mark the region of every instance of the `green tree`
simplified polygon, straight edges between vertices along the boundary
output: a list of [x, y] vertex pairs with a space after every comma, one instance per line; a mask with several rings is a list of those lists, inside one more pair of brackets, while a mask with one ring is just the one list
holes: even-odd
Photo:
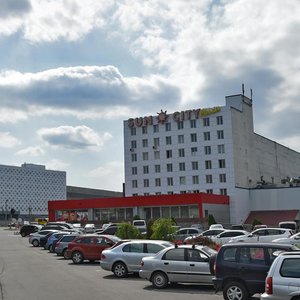
[[261, 225], [262, 223], [262, 222], [255, 218], [252, 223], [252, 227], [253, 229], [255, 225]]
[[169, 219], [161, 218], [156, 220], [155, 220], [151, 228], [153, 232], [151, 236], [151, 239], [166, 240], [172, 240], [172, 236], [175, 232], [177, 230], [173, 227], [174, 225], [172, 219]]
[[134, 215], [133, 220], [140, 220], [141, 219], [139, 215]]
[[208, 217], [208, 226], [213, 225], [211, 224], [216, 224], [217, 223], [213, 215], [209, 214]]
[[128, 223], [124, 223], [126, 222], [122, 223], [118, 226], [118, 231], [117, 229], [116, 236], [117, 236], [122, 239], [131, 239], [142, 238], [142, 237], [139, 230], [134, 226]]

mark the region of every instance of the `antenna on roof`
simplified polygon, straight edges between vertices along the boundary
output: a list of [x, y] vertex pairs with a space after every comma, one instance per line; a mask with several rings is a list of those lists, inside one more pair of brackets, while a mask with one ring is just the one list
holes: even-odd
[[244, 83], [242, 83], [242, 93], [244, 97], [244, 91], [245, 93], [244, 88]]
[[250, 98], [252, 101], [253, 94], [252, 87], [250, 90], [250, 96], [251, 94]]

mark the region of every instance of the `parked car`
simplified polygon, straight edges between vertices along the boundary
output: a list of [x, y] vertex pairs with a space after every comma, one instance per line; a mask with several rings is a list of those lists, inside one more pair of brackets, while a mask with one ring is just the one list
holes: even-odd
[[273, 262], [268, 273], [268, 275], [265, 281], [265, 293], [262, 294], [260, 298], [262, 300], [299, 300], [300, 298], [300, 252], [286, 252], [279, 255]]
[[207, 246], [193, 245], [181, 245], [169, 247], [161, 251], [154, 256], [150, 257], [143, 257], [141, 264], [141, 268], [139, 272], [139, 276], [150, 281], [155, 288], [163, 288], [167, 287], [168, 283], [178, 282], [185, 283], [212, 284], [212, 276], [211, 267], [215, 256], [217, 252]]
[[68, 228], [67, 226], [63, 225], [54, 225], [50, 224], [52, 225], [47, 225], [43, 226], [41, 230], [58, 230], [56, 231], [65, 230], [69, 230], [73, 228]]
[[222, 224], [214, 224], [210, 225], [209, 229], [223, 229], [224, 228]]
[[113, 272], [116, 277], [121, 278], [126, 277], [128, 273], [139, 272], [141, 266], [141, 262], [142, 258], [148, 256], [152, 256], [163, 249], [169, 247], [174, 244], [167, 241], [155, 240], [129, 240], [131, 241], [122, 242], [121, 241], [119, 245], [103, 251], [102, 252], [100, 266], [105, 270]]
[[241, 300], [245, 300], [256, 293], [262, 293], [264, 290], [265, 279], [271, 264], [276, 257], [272, 254], [277, 251], [296, 251], [298, 248], [292, 245], [269, 243], [258, 243], [229, 243], [224, 245], [220, 248], [215, 261], [214, 271], [216, 275], [212, 278], [216, 291], [223, 290], [223, 296], [225, 300], [231, 300], [236, 299]]
[[191, 227], [187, 228], [182, 228], [178, 230], [172, 235], [172, 239], [173, 243], [182, 244], [184, 240], [188, 237], [196, 235], [201, 233], [202, 231], [203, 230], [194, 227]]
[[225, 229], [212, 229], [204, 231], [199, 234], [198, 234], [185, 238], [183, 242], [186, 244], [198, 243], [197, 242], [197, 240], [201, 240], [202, 237], [205, 237], [210, 238], [219, 234], [225, 231]]
[[52, 234], [48, 237], [46, 244], [44, 245], [44, 249], [47, 250], [49, 250], [52, 254], [54, 251], [54, 247], [53, 249], [54, 242], [58, 240], [65, 235], [69, 235], [71, 233], [69, 232], [56, 232]]
[[132, 225], [136, 227], [141, 233], [143, 233], [147, 232], [147, 228], [146, 221], [144, 220], [133, 220], [132, 223]]
[[295, 234], [298, 228], [297, 223], [294, 221], [281, 221], [283, 222], [279, 222], [278, 226], [281, 228], [284, 228], [291, 229]]
[[289, 237], [283, 238], [281, 238], [273, 240], [274, 243], [279, 243], [292, 244], [300, 248], [300, 232], [297, 233]]
[[30, 224], [28, 225], [23, 225], [20, 230], [20, 235], [23, 237], [27, 236], [32, 233], [37, 232], [44, 226], [36, 224], [32, 225], [34, 224]]
[[95, 232], [96, 234], [107, 235], [115, 235], [116, 231], [117, 233], [118, 228], [118, 224], [112, 224], [108, 226], [103, 230], [96, 230]]
[[256, 230], [255, 230], [250, 233], [246, 235], [242, 236], [233, 237], [229, 242], [254, 242], [252, 243], [261, 242], [272, 242], [274, 239], [279, 238], [288, 237], [292, 235], [293, 235], [293, 233], [291, 229], [279, 228], [261, 228]]
[[92, 262], [96, 260], [101, 260], [101, 254], [103, 250], [112, 246], [120, 240], [118, 237], [109, 235], [100, 235], [90, 234], [88, 235], [82, 235], [78, 237], [68, 244], [67, 253], [67, 257], [72, 259], [75, 264], [81, 264], [84, 260], [88, 260]]
[[84, 227], [84, 233], [94, 233], [94, 232], [96, 228], [95, 229], [95, 224], [86, 224]]
[[41, 246], [40, 245], [40, 239], [48, 234], [48, 233], [53, 232], [57, 232], [57, 230], [41, 230], [41, 231], [33, 233], [32, 232], [29, 236], [29, 243], [33, 245], [35, 247]]
[[231, 229], [234, 230], [245, 230], [245, 226], [242, 224], [233, 224], [232, 226], [231, 224]]
[[244, 230], [224, 230], [224, 231], [218, 234], [219, 235], [212, 236], [210, 237], [212, 241], [216, 243], [217, 244], [222, 245], [229, 242], [233, 237], [242, 236], [249, 234], [249, 232]]
[[68, 244], [78, 237], [80, 235], [78, 234], [72, 234], [72, 233], [68, 235], [65, 235], [57, 242], [55, 247], [54, 249], [55, 253], [59, 256], [62, 255], [65, 259], [69, 258], [67, 256], [67, 252]]
[[46, 245], [48, 238], [55, 232], [50, 231], [52, 232], [50, 232], [44, 236], [40, 238], [39, 242], [39, 246], [42, 247], [44, 247]]

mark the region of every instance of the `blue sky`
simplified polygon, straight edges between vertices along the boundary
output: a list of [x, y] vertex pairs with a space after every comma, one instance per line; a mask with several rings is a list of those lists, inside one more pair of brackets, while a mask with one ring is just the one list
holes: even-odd
[[253, 91], [254, 115], [256, 132], [300, 152], [300, 120], [299, 116], [300, 74], [300, 4], [298, 0], [230, 0], [226, 1], [190, 0], [151, 1], [119, 0], [96, 1], [92, 0], [0, 0], [0, 164], [20, 166], [23, 162], [42, 164], [48, 169], [67, 171], [67, 184], [79, 186], [121, 191], [124, 178], [123, 155], [123, 120], [144, 115], [154, 115], [161, 109], [171, 112], [178, 110], [223, 105], [225, 95], [241, 93], [241, 84], [245, 83], [245, 94], [250, 96], [250, 87]]

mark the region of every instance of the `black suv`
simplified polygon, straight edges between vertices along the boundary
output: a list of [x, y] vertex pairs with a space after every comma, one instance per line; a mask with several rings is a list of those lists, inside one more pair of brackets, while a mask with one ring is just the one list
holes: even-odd
[[272, 254], [277, 251], [300, 251], [296, 246], [290, 245], [271, 243], [246, 243], [235, 243], [223, 245], [220, 249], [217, 255], [214, 266], [214, 274], [213, 281], [216, 291], [223, 290], [223, 296], [225, 300], [245, 300], [254, 294], [264, 292], [266, 276], [272, 262], [276, 257]]
[[20, 230], [20, 233], [22, 237], [24, 237], [34, 232], [38, 232], [42, 227], [41, 225], [23, 225]]

